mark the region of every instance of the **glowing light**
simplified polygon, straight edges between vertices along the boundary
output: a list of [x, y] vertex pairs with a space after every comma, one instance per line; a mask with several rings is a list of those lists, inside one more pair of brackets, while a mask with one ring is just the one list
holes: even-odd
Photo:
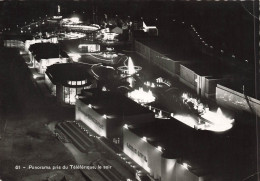
[[131, 57], [129, 57], [128, 62], [128, 74], [132, 75], [136, 72], [134, 66], [133, 62]]
[[90, 104], [87, 106], [90, 108], [92, 108], [92, 105]]
[[213, 131], [220, 132], [225, 131], [231, 129], [233, 125], [232, 124], [234, 121], [234, 119], [231, 119], [227, 117], [223, 114], [221, 109], [219, 108], [218, 107], [217, 112], [213, 112], [208, 109], [206, 109], [205, 113], [201, 115], [201, 117], [210, 122], [210, 126], [207, 126], [205, 129]]
[[156, 115], [155, 113], [155, 118], [160, 119], [171, 119], [169, 117], [162, 114], [162, 110], [160, 110]]
[[33, 79], [37, 79], [38, 76], [37, 75], [33, 75]]
[[194, 128], [195, 125], [197, 125], [197, 121], [193, 118], [187, 115], [181, 115], [177, 114], [177, 115], [172, 116], [179, 121], [187, 125], [187, 126], [191, 126], [189, 127]]
[[104, 113], [103, 118], [107, 119], [107, 115], [105, 114]]
[[162, 147], [160, 146], [158, 146], [157, 149], [158, 150], [161, 152], [162, 152]]
[[188, 169], [190, 167], [187, 163], [183, 163], [182, 166], [183, 168]]
[[126, 80], [129, 84], [130, 87], [133, 87], [134, 85], [134, 81], [136, 80], [132, 77], [128, 77], [130, 78], [126, 78], [128, 79]]
[[102, 35], [104, 35], [103, 40], [114, 41], [116, 36], [119, 34], [108, 32], [106, 32]]
[[123, 127], [126, 129], [128, 129], [128, 125], [126, 124], [125, 123]]
[[133, 61], [131, 57], [129, 57], [128, 60], [128, 65], [126, 66], [122, 66], [118, 67], [118, 70], [122, 73], [128, 75], [132, 75], [137, 73], [143, 68], [139, 66], [135, 66], [133, 63]]
[[142, 137], [142, 140], [146, 142], [147, 142], [147, 138], [145, 137], [146, 136]]
[[81, 55], [76, 53], [69, 53], [68, 55], [71, 57], [74, 62], [77, 62], [80, 57], [81, 59]]
[[71, 20], [70, 21], [73, 23], [79, 23], [80, 21], [78, 17], [73, 17], [69, 19]]
[[188, 100], [188, 95], [185, 93], [183, 93], [182, 96], [182, 98], [186, 100], [187, 98]]
[[151, 91], [152, 90], [148, 90], [148, 92], [144, 91], [143, 88], [140, 87], [140, 88], [128, 93], [128, 97], [135, 101], [136, 102], [142, 104], [140, 103], [145, 104], [150, 103], [155, 101], [155, 97]]

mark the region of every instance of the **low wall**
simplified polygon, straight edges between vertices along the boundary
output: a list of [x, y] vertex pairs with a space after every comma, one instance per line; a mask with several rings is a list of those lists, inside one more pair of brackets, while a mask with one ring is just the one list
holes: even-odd
[[135, 49], [137, 53], [146, 59], [150, 61], [150, 49], [149, 47], [144, 45], [141, 43], [137, 41], [135, 41]]
[[175, 61], [167, 57], [167, 56], [156, 51], [151, 49], [150, 52], [150, 62], [158, 66], [162, 69], [168, 73], [173, 76], [179, 75], [180, 73], [180, 61]]
[[179, 77], [181, 82], [185, 84], [187, 86], [195, 90], [196, 90], [197, 86], [197, 82], [196, 84], [195, 80], [197, 77], [196, 73], [183, 65], [180, 65], [180, 77]]
[[257, 116], [260, 117], [260, 100], [255, 99], [251, 97], [246, 96], [243, 94], [228, 88], [219, 84], [217, 84], [216, 91], [216, 99], [217, 103], [223, 106], [235, 109], [238, 109], [253, 113], [256, 113]]
[[158, 52], [139, 42], [135, 40], [135, 47], [136, 53], [143, 57], [144, 58], [150, 62], [148, 63], [152, 63], [156, 65], [163, 70], [168, 73], [172, 76], [178, 76], [180, 73], [180, 64], [184, 62], [179, 61], [175, 61], [169, 58], [165, 55]]

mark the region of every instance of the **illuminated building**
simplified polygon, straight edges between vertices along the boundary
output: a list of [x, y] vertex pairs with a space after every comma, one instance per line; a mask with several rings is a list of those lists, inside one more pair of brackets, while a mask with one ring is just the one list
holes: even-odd
[[[135, 162], [148, 172], [151, 177], [155, 179], [166, 181], [178, 180], [193, 181], [199, 181], [199, 176], [193, 173], [189, 170], [183, 168], [181, 158], [183, 158], [182, 151], [188, 148], [191, 140], [189, 142], [190, 137], [195, 135], [196, 132], [175, 120], [171, 119], [172, 120], [157, 120], [154, 122], [148, 124], [138, 125], [134, 125], [123, 129], [123, 137], [124, 139], [123, 152], [131, 158]], [[192, 139], [196, 139], [193, 136]], [[188, 147], [184, 146], [188, 144]]]
[[[33, 62], [33, 67], [38, 67], [39, 69], [40, 70], [42, 66], [46, 66], [42, 64], [44, 64], [47, 62], [45, 61], [40, 61], [43, 59], [48, 59], [55, 58], [55, 59], [63, 57], [66, 58], [68, 57], [66, 53], [64, 51], [60, 50], [60, 48], [58, 44], [48, 43], [36, 43], [29, 46], [31, 47], [29, 49], [30, 53], [30, 57], [32, 64]], [[63, 59], [59, 60], [63, 63], [64, 63], [65, 59]], [[48, 63], [46, 64], [53, 64], [49, 61], [47, 61]], [[57, 60], [53, 61], [56, 62], [56, 61]], [[43, 72], [42, 70], [41, 72]]]
[[146, 32], [150, 35], [158, 36], [158, 30], [156, 26], [148, 26], [144, 23], [146, 22], [143, 22], [143, 28], [144, 32]]
[[41, 39], [27, 40], [25, 42], [25, 51], [28, 51], [29, 53], [29, 49], [31, 45], [38, 43], [57, 43], [57, 38], [52, 38], [48, 39]]
[[79, 120], [86, 124], [87, 126], [99, 135], [107, 138], [118, 145], [122, 146], [122, 128], [124, 124], [139, 124], [154, 121], [154, 115], [152, 111], [150, 111], [119, 93], [107, 91], [99, 91], [95, 89], [91, 91], [89, 90], [83, 90], [81, 95], [76, 101], [76, 120]]
[[52, 93], [54, 95], [57, 97], [57, 101], [60, 102], [67, 104], [71, 104], [74, 105], [76, 100], [76, 95], [81, 93], [81, 90], [85, 89], [89, 89], [95, 85], [91, 77], [88, 73], [88, 67], [85, 65], [74, 63], [66, 63], [64, 64], [55, 64], [48, 67], [45, 73], [45, 82]]
[[70, 18], [65, 18], [61, 20], [61, 22], [62, 26], [68, 29], [73, 30], [88, 31], [86, 32], [96, 31], [101, 28], [100, 27], [99, 25], [88, 25], [82, 24], [82, 21], [77, 17], [72, 17]]
[[100, 50], [100, 45], [98, 44], [79, 44], [79, 46], [78, 47], [81, 52], [99, 52]]
[[[199, 95], [203, 97], [210, 98], [214, 98], [216, 95], [216, 88], [217, 84], [225, 83], [231, 81], [237, 73], [233, 66], [217, 60], [207, 55], [201, 54], [200, 53], [199, 58], [194, 59], [194, 57], [182, 58], [186, 61], [181, 60], [173, 55], [178, 51], [171, 48], [171, 45], [166, 45], [165, 41], [159, 39], [153, 38], [137, 40], [135, 42], [135, 49], [137, 53], [143, 57], [148, 60], [148, 62], [157, 66], [162, 69], [162, 70], [179, 79], [180, 82], [194, 90]], [[184, 57], [187, 55], [182, 55]]]
[[38, 71], [41, 74], [45, 74], [45, 72], [48, 66], [50, 66], [54, 64], [61, 63], [68, 63], [70, 62], [68, 58], [50, 58], [46, 59], [40, 59], [39, 61], [35, 62], [35, 67]]
[[[219, 147], [225, 148], [230, 143], [223, 142], [224, 138], [207, 131], [198, 131], [187, 126], [173, 118], [165, 120], [157, 119], [153, 122], [136, 125], [123, 126], [123, 152], [136, 163], [146, 170], [152, 178], [164, 181], [180, 180], [191, 181], [200, 181], [207, 180], [206, 178], [215, 172], [220, 173], [221, 171], [214, 170], [215, 166], [222, 167], [233, 164], [231, 162], [226, 160], [226, 154], [230, 156], [233, 152], [227, 151], [226, 153], [220, 150]], [[212, 153], [210, 154], [212, 158], [209, 158], [209, 147]], [[205, 161], [205, 155], [207, 158]]]

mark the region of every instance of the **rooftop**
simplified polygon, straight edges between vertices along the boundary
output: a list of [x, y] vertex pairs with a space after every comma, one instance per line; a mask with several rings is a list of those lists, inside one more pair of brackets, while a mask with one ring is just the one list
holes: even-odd
[[47, 68], [46, 73], [51, 80], [54, 85], [55, 83], [55, 85], [60, 83], [64, 85], [67, 85], [67, 81], [77, 81], [88, 80], [92, 80], [92, 78], [89, 74], [88, 72], [89, 66], [83, 64], [75, 63], [66, 63], [62, 64], [54, 64], [48, 67]]
[[60, 56], [64, 57], [68, 57], [66, 53], [60, 49], [59, 45], [58, 44], [50, 43], [35, 43], [29, 47], [29, 49], [35, 56], [36, 60], [52, 58], [59, 58]]
[[[153, 114], [152, 112], [140, 105], [125, 96], [120, 93], [116, 92], [92, 90], [94, 94], [90, 97], [82, 98], [81, 100], [86, 104], [91, 104], [93, 109], [100, 114], [103, 115], [103, 114], [117, 116], [127, 116], [149, 114]], [[82, 92], [83, 94], [89, 92], [89, 90], [83, 90]]]
[[[245, 133], [244, 129], [253, 129], [252, 126], [246, 125], [239, 126], [237, 125], [231, 130], [224, 133], [215, 133], [207, 131], [196, 130], [185, 125], [175, 119], [172, 118], [167, 120], [162, 120], [156, 119], [156, 121], [147, 124], [128, 126], [129, 130], [141, 137], [146, 137], [147, 141], [156, 147], [161, 146], [163, 150], [163, 156], [167, 158], [174, 158], [179, 161], [188, 163], [191, 167], [188, 169], [197, 175], [201, 176], [210, 174], [214, 174], [223, 176], [229, 172], [236, 170], [237, 175], [241, 164], [247, 164], [252, 169], [254, 160], [247, 158], [242, 158], [242, 156], [250, 153], [252, 154], [254, 136], [249, 131]], [[245, 149], [244, 145], [248, 145], [247, 149]], [[238, 158], [241, 158], [239, 161]]]

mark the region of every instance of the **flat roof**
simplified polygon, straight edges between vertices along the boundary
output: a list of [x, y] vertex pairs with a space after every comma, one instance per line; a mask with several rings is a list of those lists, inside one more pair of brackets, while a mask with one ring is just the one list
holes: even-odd
[[[191, 166], [188, 170], [199, 176], [212, 175], [222, 176], [229, 173], [231, 168], [232, 171], [240, 169], [239, 165], [243, 164], [247, 164], [252, 167], [252, 159], [241, 157], [253, 153], [254, 135], [248, 131], [244, 131], [244, 129], [252, 130], [254, 126], [244, 125], [234, 125], [238, 127], [222, 133], [216, 133], [208, 131], [194, 129], [184, 124], [173, 118], [166, 120], [155, 119], [157, 120], [148, 124], [144, 123], [140, 125], [129, 125], [128, 129], [137, 135], [141, 138], [145, 136], [148, 142], [156, 147], [160, 145], [163, 149], [163, 156], [167, 158], [177, 159], [177, 161], [187, 163]], [[247, 149], [242, 145], [248, 145]]]
[[68, 57], [66, 53], [60, 49], [60, 48], [59, 44], [49, 43], [35, 43], [30, 46], [29, 49], [35, 56], [36, 60], [52, 58], [59, 58], [60, 56], [64, 57]]
[[[80, 100], [86, 104], [91, 104], [93, 109], [100, 114], [103, 115], [103, 114], [117, 116], [128, 116], [137, 115], [148, 114], [152, 114], [154, 113], [130, 99], [118, 92], [104, 91], [100, 91], [96, 89], [96, 90], [92, 92], [93, 94], [92, 96], [84, 98], [80, 98]], [[88, 92], [92, 90], [84, 90], [83, 89], [82, 94], [83, 94]]]
[[86, 80], [89, 82], [88, 80], [92, 80], [93, 79], [91, 75], [88, 73], [89, 67], [89, 66], [83, 64], [77, 63], [63, 63], [61, 64], [54, 64], [50, 66], [47, 67], [46, 73], [54, 85], [55, 84], [60, 84], [58, 83], [71, 87], [71, 85], [67, 85], [67, 81], [79, 81]]

